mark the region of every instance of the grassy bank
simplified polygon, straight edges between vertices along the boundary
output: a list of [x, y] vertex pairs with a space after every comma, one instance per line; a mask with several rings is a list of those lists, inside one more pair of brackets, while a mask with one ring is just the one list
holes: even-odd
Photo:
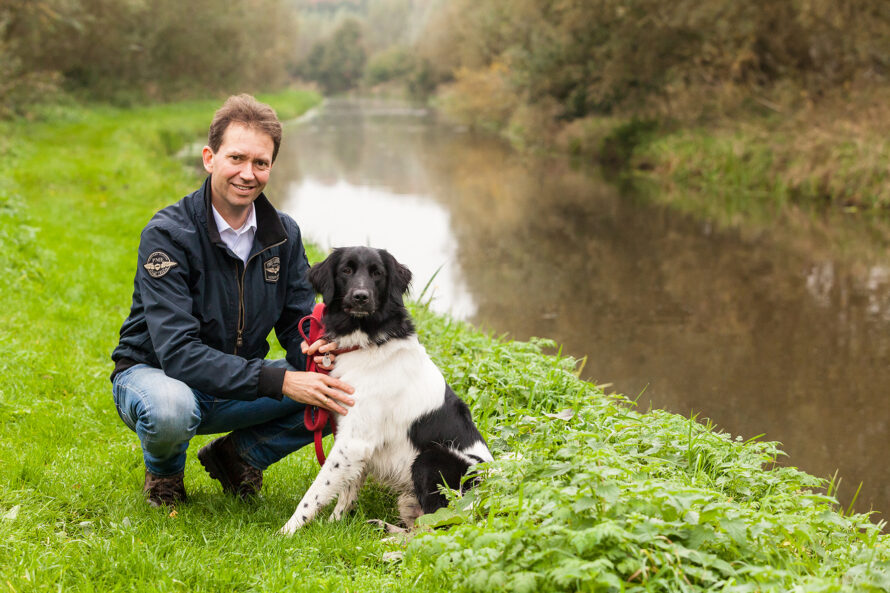
[[[469, 400], [498, 460], [479, 489], [428, 521], [451, 527], [426, 533], [408, 542], [388, 541], [363, 522], [367, 517], [394, 519], [392, 496], [373, 487], [361, 495], [356, 514], [339, 524], [313, 523], [290, 540], [275, 535], [316, 472], [311, 451], [296, 453], [267, 471], [262, 501], [246, 503], [226, 498], [193, 457], [208, 436], [193, 442], [185, 474], [191, 501], [168, 515], [146, 507], [140, 494], [143, 470], [137, 439], [118, 419], [111, 400], [108, 357], [128, 309], [139, 231], [153, 212], [194, 188], [198, 179], [172, 156], [183, 143], [204, 134], [216, 101], [122, 111], [101, 109], [49, 115], [42, 121], [0, 123], [0, 155], [5, 168], [0, 180], [0, 365], [0, 586], [13, 591], [379, 591], [383, 590], [542, 591], [886, 591], [890, 590], [890, 542], [866, 516], [845, 514], [830, 497], [811, 493], [820, 481], [794, 469], [774, 466], [779, 450], [770, 443], [740, 442], [687, 418], [662, 412], [644, 414], [575, 376], [576, 360], [542, 355], [542, 343], [504, 342], [415, 306], [421, 336], [455, 388]], [[316, 98], [289, 94], [265, 97], [286, 117], [306, 109]]]
[[722, 227], [758, 232], [764, 230], [785, 231], [815, 230], [832, 248], [843, 251], [850, 235], [869, 235], [876, 253], [890, 247], [890, 139], [890, 86], [880, 85], [833, 91], [811, 101], [804, 90], [792, 86], [773, 91], [768, 97], [730, 86], [724, 93], [685, 91], [650, 109], [615, 111], [610, 115], [592, 114], [574, 119], [559, 119], [546, 107], [524, 105], [510, 109], [512, 94], [504, 74], [494, 67], [493, 72], [466, 74], [436, 97], [438, 107], [455, 122], [502, 135], [520, 150], [564, 153], [582, 162], [598, 164], [617, 178], [637, 180], [636, 192]]
[[832, 246], [843, 248], [846, 230], [830, 228], [859, 223], [859, 233], [870, 235], [878, 251], [890, 246], [890, 192], [888, 162], [890, 158], [890, 111], [887, 107], [890, 89], [877, 89], [843, 94], [814, 103], [787, 101], [781, 104], [738, 106], [719, 116], [673, 120], [667, 115], [658, 119], [590, 118], [564, 126], [547, 143], [567, 152], [597, 160], [610, 169], [620, 169], [645, 182], [646, 193], [654, 199], [721, 226], [753, 230], [771, 229], [783, 232], [791, 228], [818, 228]]

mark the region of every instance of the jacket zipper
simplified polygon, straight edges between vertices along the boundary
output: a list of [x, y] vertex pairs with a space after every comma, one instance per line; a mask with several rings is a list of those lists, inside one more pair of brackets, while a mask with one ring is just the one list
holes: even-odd
[[245, 313], [244, 292], [244, 283], [247, 267], [254, 258], [269, 250], [285, 243], [287, 238], [277, 243], [268, 246], [262, 250], [249, 257], [243, 268], [239, 282], [239, 310], [237, 334], [234, 354], [238, 353], [239, 348], [243, 347], [243, 335], [246, 317]]

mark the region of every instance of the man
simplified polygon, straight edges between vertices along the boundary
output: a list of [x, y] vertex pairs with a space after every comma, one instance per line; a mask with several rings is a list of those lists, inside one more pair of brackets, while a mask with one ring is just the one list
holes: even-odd
[[[232, 431], [200, 449], [198, 459], [227, 492], [247, 497], [261, 490], [263, 469], [312, 440], [303, 423], [303, 410], [308, 403], [346, 415], [352, 387], [324, 374], [302, 372], [307, 357], [331, 351], [336, 344], [304, 344], [299, 331], [299, 321], [311, 311], [315, 296], [306, 276], [309, 267], [297, 224], [288, 216], [276, 210], [263, 194], [281, 141], [281, 126], [273, 109], [246, 94], [229, 98], [215, 114], [202, 155], [208, 177], [200, 189], [158, 212], [142, 231], [131, 310], [120, 331], [120, 342], [113, 352], [112, 392], [120, 417], [140, 438], [146, 468], [144, 490], [151, 506], [170, 505], [186, 499], [183, 475], [188, 444], [193, 435]], [[286, 352], [286, 360], [267, 361], [267, 338], [272, 328]]]

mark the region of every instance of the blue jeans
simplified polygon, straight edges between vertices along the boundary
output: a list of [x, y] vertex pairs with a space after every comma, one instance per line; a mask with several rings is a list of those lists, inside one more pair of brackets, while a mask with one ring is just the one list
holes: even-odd
[[[303, 418], [305, 405], [284, 397], [279, 401], [264, 396], [253, 401], [221, 399], [193, 389], [181, 381], [166, 376], [162, 370], [143, 364], [138, 364], [115, 375], [112, 391], [119, 415], [124, 422], [140, 438], [146, 469], [156, 476], [168, 476], [183, 472], [189, 440], [197, 434], [211, 434], [231, 431], [235, 448], [245, 462], [261, 470], [314, 440], [313, 433], [305, 428]], [[295, 370], [284, 360], [270, 361], [275, 366]]]

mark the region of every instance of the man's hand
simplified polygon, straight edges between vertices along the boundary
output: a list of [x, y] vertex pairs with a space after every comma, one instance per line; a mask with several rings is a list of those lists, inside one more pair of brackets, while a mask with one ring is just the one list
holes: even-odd
[[319, 373], [291, 371], [286, 371], [282, 391], [284, 395], [295, 401], [324, 408], [342, 415], [347, 415], [347, 410], [336, 402], [351, 406], [356, 402], [348, 394], [354, 393], [354, 389], [349, 385], [335, 378]]
[[[332, 352], [338, 348], [337, 342], [328, 342], [323, 339], [315, 340], [312, 345], [308, 345], [306, 341], [301, 342], [301, 350], [307, 357], [314, 356], [314, 360], [317, 365], [328, 370], [333, 367], [333, 362], [336, 357]], [[324, 366], [325, 358], [325, 354], [327, 357], [328, 366]]]

